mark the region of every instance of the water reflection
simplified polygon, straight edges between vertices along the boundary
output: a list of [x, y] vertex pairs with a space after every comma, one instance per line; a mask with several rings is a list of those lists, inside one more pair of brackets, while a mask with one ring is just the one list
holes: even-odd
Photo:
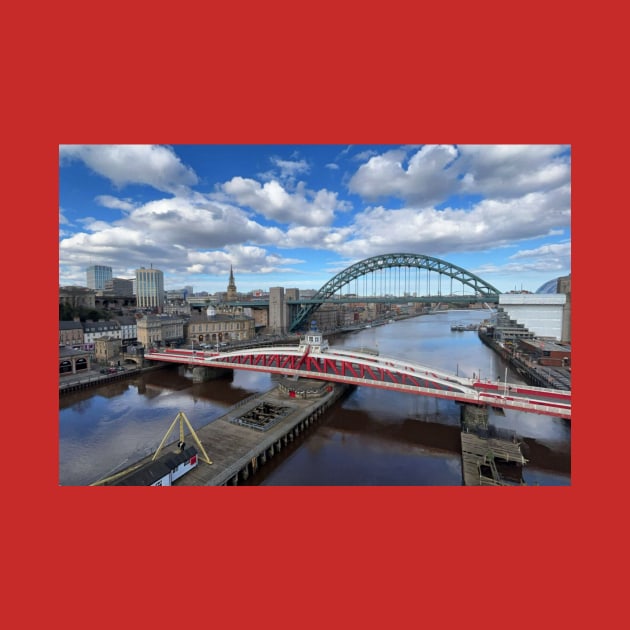
[[[461, 465], [459, 437], [459, 406], [451, 401], [360, 386], [328, 412], [295, 446], [272, 460], [248, 483], [257, 485], [461, 485]], [[244, 370], [225, 373], [227, 377], [205, 383], [193, 383], [184, 366], [172, 366], [95, 389], [66, 395], [60, 399], [59, 480], [62, 485], [87, 485], [154, 451], [179, 411], [183, 411], [195, 429], [219, 417], [227, 408], [254, 393], [269, 390], [274, 384], [272, 376]], [[484, 378], [504, 377], [506, 365], [497, 355], [480, 342], [475, 332], [451, 332], [451, 323], [477, 323], [488, 315], [482, 311], [451, 311], [365, 329], [357, 333], [329, 338], [331, 345], [350, 347], [373, 347], [383, 355], [415, 361], [437, 369], [468, 376], [481, 373]], [[490, 412], [491, 424], [511, 429], [522, 435], [538, 468], [526, 469], [524, 476], [527, 483], [562, 485], [570, 483], [570, 426], [566, 421], [509, 410], [504, 416]], [[508, 368], [510, 382], [524, 382]]]

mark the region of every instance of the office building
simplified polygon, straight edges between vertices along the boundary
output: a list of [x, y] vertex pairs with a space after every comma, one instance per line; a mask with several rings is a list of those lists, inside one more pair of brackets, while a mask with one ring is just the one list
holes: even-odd
[[136, 291], [137, 307], [141, 309], [144, 308], [154, 308], [161, 311], [164, 305], [165, 294], [164, 289], [164, 281], [163, 272], [159, 270], [151, 268], [147, 269], [143, 267], [136, 270]]
[[94, 290], [101, 290], [105, 289], [105, 282], [112, 279], [112, 268], [107, 266], [97, 265], [93, 265], [87, 268], [87, 287]]
[[134, 295], [133, 290], [133, 283], [131, 280], [118, 278], [111, 278], [113, 279], [105, 281], [104, 292], [112, 295], [121, 296], [126, 296], [130, 297]]

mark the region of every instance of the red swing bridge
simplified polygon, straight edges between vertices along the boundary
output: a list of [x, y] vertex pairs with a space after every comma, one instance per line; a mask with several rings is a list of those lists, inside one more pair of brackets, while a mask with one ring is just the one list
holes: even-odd
[[373, 387], [405, 393], [447, 399], [462, 403], [502, 409], [510, 409], [567, 419], [571, 418], [571, 392], [503, 382], [494, 382], [454, 375], [413, 362], [386, 357], [365, 349], [358, 350], [330, 347], [326, 339], [317, 331], [311, 331], [301, 337], [299, 345], [247, 348], [223, 352], [168, 348], [162, 351], [152, 349], [143, 357], [148, 360], [217, 369], [247, 370], [344, 383], [351, 385]]

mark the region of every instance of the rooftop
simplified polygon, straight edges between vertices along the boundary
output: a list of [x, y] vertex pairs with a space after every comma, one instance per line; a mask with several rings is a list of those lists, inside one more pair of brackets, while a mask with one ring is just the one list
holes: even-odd
[[537, 348], [542, 351], [557, 352], [571, 352], [571, 344], [560, 344], [552, 341], [537, 339], [528, 339], [523, 341], [523, 343], [526, 343], [531, 346], [535, 346]]

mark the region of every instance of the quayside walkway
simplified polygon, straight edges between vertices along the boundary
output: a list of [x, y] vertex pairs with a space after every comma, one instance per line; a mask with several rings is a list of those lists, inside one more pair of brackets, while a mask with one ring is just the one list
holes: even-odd
[[[230, 410], [225, 414], [194, 431], [212, 463], [208, 464], [200, 457], [197, 466], [173, 482], [173, 486], [211, 486], [236, 485], [256, 472], [259, 466], [278, 453], [320, 418], [324, 411], [342, 397], [351, 387], [343, 384], [314, 381], [312, 387], [317, 389], [319, 396], [302, 398], [292, 395], [290, 385], [279, 385], [266, 393], [252, 396]], [[266, 404], [269, 409], [277, 410], [275, 415], [266, 428], [264, 422], [258, 424], [247, 419], [257, 416], [256, 410]], [[118, 485], [119, 472], [105, 480], [91, 485]], [[136, 470], [152, 461], [153, 454], [137, 462], [127, 470]], [[173, 441], [165, 445], [162, 452], [177, 449], [179, 436], [174, 434]], [[185, 436], [186, 446], [196, 446], [193, 436], [189, 434]], [[300, 389], [308, 388], [308, 382], [300, 378]]]

